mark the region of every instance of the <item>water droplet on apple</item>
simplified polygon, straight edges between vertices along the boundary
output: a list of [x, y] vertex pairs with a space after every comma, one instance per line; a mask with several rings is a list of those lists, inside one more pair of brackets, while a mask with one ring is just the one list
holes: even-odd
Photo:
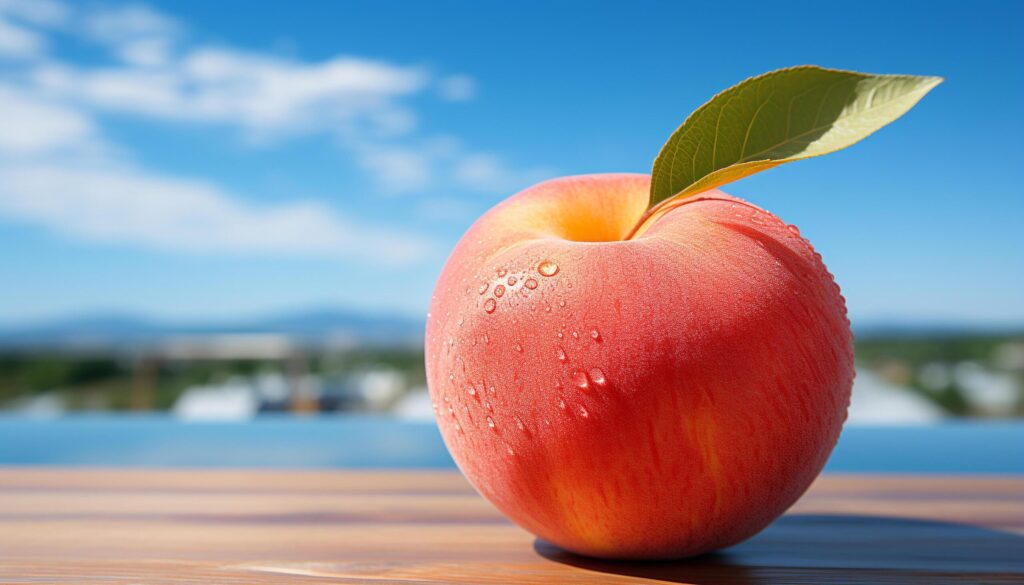
[[590, 380], [597, 386], [603, 386], [607, 383], [607, 379], [602, 369], [598, 368], [594, 368], [590, 370], [589, 375]]
[[485, 294], [488, 289], [489, 289], [490, 283], [488, 282], [483, 282], [485, 283], [481, 284], [478, 290], [479, 294], [481, 295]]
[[557, 404], [559, 409], [565, 410], [566, 408], [566, 404], [563, 398], [559, 397], [558, 399], [558, 403]]
[[[488, 334], [484, 333], [483, 338], [485, 344], [489, 344], [490, 343], [490, 339]], [[485, 309], [486, 307], [486, 302], [485, 304]]]
[[533, 290], [537, 288], [538, 287], [538, 283], [535, 279], [531, 278], [529, 278], [524, 282], [524, 286], [528, 289]]
[[791, 225], [787, 225], [787, 229], [794, 235], [798, 237], [801, 235], [800, 232], [799, 228], [795, 225], [789, 224]]
[[558, 358], [561, 362], [565, 362], [567, 359], [567, 355], [563, 348], [558, 346], [556, 354]]
[[564, 307], [566, 306], [566, 302], [564, 300], [560, 300], [558, 303], [559, 307]]
[[487, 416], [486, 419], [489, 428], [494, 429], [496, 429], [496, 424], [495, 422], [491, 416]]
[[494, 289], [494, 295], [499, 298], [503, 296], [505, 292], [505, 288], [504, 285], [503, 285], [498, 284]]
[[597, 329], [593, 329], [590, 333], [591, 338], [596, 341], [600, 341], [601, 340], [601, 336], [598, 330]]
[[514, 416], [514, 420], [518, 429], [522, 431], [525, 431], [525, 426], [523, 422], [520, 417], [516, 416]]
[[507, 281], [508, 285], [510, 286], [514, 286], [518, 281], [516, 277], [514, 276], [510, 276]]
[[477, 391], [475, 387], [471, 386], [470, 385], [467, 389], [467, 393], [471, 396], [475, 396], [477, 395]]
[[[492, 298], [488, 298], [484, 303], [484, 308], [485, 312], [489, 314], [494, 312], [496, 309], [496, 301]], [[485, 335], [485, 342], [490, 342], [488, 340]]]
[[572, 333], [572, 337], [575, 339], [579, 339], [579, 335], [578, 331], [573, 331]]
[[490, 386], [488, 390], [493, 396], [496, 392], [496, 390], [494, 386]]
[[506, 269], [503, 268], [499, 268], [497, 272], [498, 277], [504, 277], [507, 273]]
[[519, 343], [518, 342], [515, 344], [515, 348], [517, 352], [523, 352], [523, 346]]
[[578, 405], [577, 410], [578, 414], [582, 417], [585, 418], [589, 417], [589, 413], [586, 408], [582, 405]]
[[558, 265], [553, 262], [549, 260], [544, 260], [539, 264], [537, 269], [539, 274], [546, 277], [550, 277], [555, 275], [559, 270]]
[[584, 371], [580, 370], [576, 370], [571, 373], [571, 378], [574, 384], [580, 389], [585, 390], [589, 388], [589, 379], [587, 375]]
[[493, 410], [493, 405], [488, 401], [490, 400], [485, 400], [484, 403], [486, 409], [490, 411]]

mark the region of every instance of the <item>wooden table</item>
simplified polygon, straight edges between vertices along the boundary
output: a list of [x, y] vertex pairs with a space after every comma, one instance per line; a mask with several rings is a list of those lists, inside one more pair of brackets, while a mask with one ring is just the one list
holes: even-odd
[[166, 471], [0, 468], [0, 583], [209, 583], [213, 584], [256, 583], [310, 584], [337, 583], [850, 583], [1024, 583], [1024, 477], [826, 476], [784, 517], [756, 538], [721, 553], [687, 561], [664, 563], [614, 563], [576, 557], [555, 549], [507, 522], [453, 472]]

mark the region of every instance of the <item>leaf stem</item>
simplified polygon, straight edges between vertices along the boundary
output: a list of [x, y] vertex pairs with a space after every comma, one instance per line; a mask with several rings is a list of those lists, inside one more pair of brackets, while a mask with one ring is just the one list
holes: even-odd
[[637, 236], [643, 226], [657, 214], [665, 208], [672, 204], [682, 204], [683, 201], [687, 201], [693, 196], [687, 196], [683, 197], [677, 196], [665, 199], [646, 210], [640, 217], [637, 222], [624, 239], [630, 240]]
[[656, 216], [660, 217], [667, 213], [673, 209], [688, 204], [703, 201], [720, 201], [743, 205], [756, 209], [757, 207], [741, 200], [731, 198], [712, 196], [705, 196], [699, 193], [683, 196], [679, 195], [662, 201], [650, 208], [641, 216], [636, 224], [623, 240], [630, 240], [635, 238], [640, 232], [642, 228]]
[[652, 207], [647, 209], [640, 217], [636, 224], [631, 229], [625, 237], [624, 240], [630, 240], [634, 238], [642, 226], [651, 218], [653, 214], [667, 202], [672, 200], [671, 199], [667, 199]]

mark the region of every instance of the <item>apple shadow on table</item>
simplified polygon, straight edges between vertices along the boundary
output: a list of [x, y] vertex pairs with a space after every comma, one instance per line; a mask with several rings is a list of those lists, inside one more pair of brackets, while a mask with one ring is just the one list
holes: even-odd
[[[611, 561], [575, 555], [539, 539], [533, 544], [536, 552], [549, 560], [591, 571], [622, 576], [701, 585], [717, 583], [745, 583], [842, 582], [854, 583], [873, 582], [978, 582], [1024, 574], [1024, 537], [1012, 533], [956, 523], [889, 517], [842, 515], [795, 515], [784, 516], [749, 541], [717, 552], [680, 561]], [[898, 572], [898, 578], [892, 580], [891, 572]]]

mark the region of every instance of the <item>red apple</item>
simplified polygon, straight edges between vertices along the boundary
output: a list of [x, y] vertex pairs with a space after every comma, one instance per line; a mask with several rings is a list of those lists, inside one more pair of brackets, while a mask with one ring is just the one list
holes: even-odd
[[431, 305], [426, 338], [428, 382], [444, 441], [460, 468], [477, 490], [513, 521], [543, 539], [576, 553], [610, 558], [673, 558], [694, 555], [735, 544], [757, 533], [795, 502], [819, 473], [838, 438], [845, 417], [854, 374], [851, 333], [842, 296], [820, 257], [796, 230], [766, 211], [716, 190], [680, 200], [633, 238], [626, 238], [648, 207], [650, 178], [644, 175], [593, 175], [552, 180], [523, 191], [488, 211], [463, 237], [442, 271]]

